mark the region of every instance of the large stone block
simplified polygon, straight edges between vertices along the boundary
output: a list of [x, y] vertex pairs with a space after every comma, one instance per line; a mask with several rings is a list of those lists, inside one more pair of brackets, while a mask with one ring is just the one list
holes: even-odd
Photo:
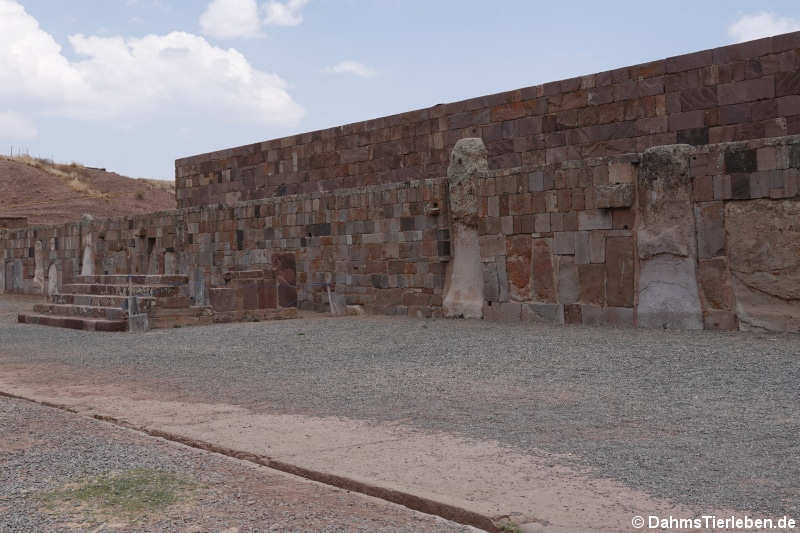
[[564, 324], [564, 310], [563, 305], [556, 304], [536, 303], [531, 304], [523, 304], [521, 310], [521, 320], [524, 322], [540, 322], [558, 324]]
[[710, 259], [725, 254], [725, 245], [724, 210], [722, 202], [714, 202], [695, 207], [697, 226], [698, 255], [700, 259]]
[[532, 237], [529, 235], [517, 235], [507, 238], [506, 258], [508, 277], [510, 285], [510, 295], [512, 300], [521, 301], [526, 301], [530, 299], [531, 293], [530, 289], [531, 281], [532, 255]]
[[570, 304], [578, 302], [580, 295], [580, 285], [578, 275], [578, 270], [573, 257], [569, 256], [557, 256], [558, 264], [558, 302], [562, 304]]
[[613, 225], [612, 215], [612, 211], [607, 209], [592, 209], [592, 210], [578, 211], [578, 229], [582, 231], [612, 229]]
[[633, 239], [629, 237], [608, 237], [606, 241], [606, 297], [608, 306], [621, 307], [632, 307], [634, 300], [633, 296], [634, 284], [634, 260]]
[[483, 318], [488, 321], [510, 323], [516, 323], [521, 320], [522, 304], [514, 302], [507, 302], [503, 303], [499, 302], [488, 302], [484, 305], [483, 312]]
[[629, 183], [620, 184], [602, 185], [595, 187], [595, 207], [602, 209], [624, 207], [630, 207], [633, 203], [633, 185]]
[[723, 257], [719, 257], [711, 260], [700, 260], [698, 268], [698, 274], [703, 306], [705, 310], [717, 310], [734, 311], [734, 299], [730, 274], [727, 259]]
[[689, 170], [691, 158], [697, 150], [687, 145], [673, 145], [648, 149], [643, 155], [638, 178], [638, 198], [639, 218], [636, 235], [639, 264], [637, 323], [643, 327], [680, 329], [703, 329], [703, 322], [696, 275], [697, 249], [693, 207], [693, 185]]
[[757, 329], [777, 331], [800, 331], [800, 200], [767, 200], [763, 199], [744, 202], [732, 202], [725, 205], [725, 224], [728, 237], [728, 258], [732, 277], [738, 317], [741, 329]]
[[639, 299], [637, 310], [639, 327], [665, 329], [703, 329], [702, 313], [698, 295], [694, 261], [688, 258], [669, 255], [661, 255], [640, 263], [639, 285], [638, 289]]
[[582, 305], [580, 313], [583, 325], [600, 326], [625, 327], [634, 327], [634, 309], [625, 307], [602, 307], [594, 305]]
[[592, 304], [601, 306], [605, 304], [606, 274], [605, 265], [599, 264], [577, 264], [579, 284], [579, 302], [586, 304]]
[[557, 302], [556, 291], [554, 259], [552, 252], [552, 239], [546, 238], [537, 238], [533, 240], [533, 295], [534, 299], [540, 302], [549, 302], [553, 303]]
[[445, 316], [452, 317], [479, 318], [483, 315], [484, 299], [483, 271], [481, 265], [481, 249], [478, 232], [479, 199], [478, 195], [479, 179], [485, 176], [488, 169], [488, 152], [481, 138], [458, 139], [451, 153], [447, 172], [449, 196], [449, 207], [453, 255], [448, 268], [446, 281], [444, 285], [445, 293], [443, 304]]

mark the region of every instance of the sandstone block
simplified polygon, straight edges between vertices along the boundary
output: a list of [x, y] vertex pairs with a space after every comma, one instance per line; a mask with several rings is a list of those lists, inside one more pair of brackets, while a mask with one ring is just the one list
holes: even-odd
[[533, 240], [533, 296], [535, 300], [542, 302], [556, 302], [556, 288], [554, 262], [554, 257], [551, 250], [552, 244], [552, 239], [546, 238], [537, 238]]
[[575, 255], [575, 241], [577, 232], [571, 231], [554, 232], [553, 251], [554, 255]]
[[612, 229], [613, 225], [612, 211], [607, 209], [592, 209], [592, 210], [578, 211], [578, 229], [582, 231], [608, 229]]
[[724, 224], [724, 208], [722, 202], [716, 202], [695, 207], [695, 211], [697, 222], [697, 231], [698, 255], [700, 259], [708, 259], [725, 254], [725, 248], [726, 240]]
[[579, 231], [575, 233], [575, 264], [582, 265], [589, 264], [591, 261], [590, 231]]
[[581, 305], [581, 320], [584, 325], [597, 326], [626, 327], [634, 327], [634, 309], [625, 307], [603, 307], [595, 305]]
[[504, 303], [500, 302], [487, 302], [483, 308], [483, 318], [488, 321], [510, 323], [515, 323], [521, 321], [522, 304], [514, 302], [508, 302]]
[[510, 295], [513, 300], [524, 301], [530, 299], [531, 268], [532, 264], [532, 239], [530, 235], [515, 235], [507, 239], [506, 258], [508, 277], [510, 284]]
[[590, 234], [590, 263], [605, 263], [605, 254], [606, 232], [602, 231], [592, 231]]
[[614, 237], [606, 239], [606, 277], [607, 281], [606, 292], [607, 305], [617, 307], [633, 307], [634, 266], [633, 239], [628, 237]]
[[608, 176], [608, 184], [630, 184], [634, 182], [635, 172], [635, 168], [633, 164], [629, 162], [610, 162], [608, 166], [609, 167]]
[[727, 258], [720, 257], [709, 260], [700, 260], [698, 268], [698, 279], [701, 292], [701, 297], [704, 309], [723, 310], [730, 311], [734, 311], [734, 301], [731, 278], [728, 266]]
[[633, 202], [633, 188], [632, 184], [624, 184], [605, 185], [595, 186], [595, 197], [594, 204], [596, 208], [601, 208], [630, 207]]
[[540, 322], [558, 324], [564, 324], [564, 310], [562, 305], [554, 304], [535, 303], [533, 304], [523, 304], [521, 311], [521, 320], [524, 322]]
[[580, 285], [578, 275], [578, 270], [573, 257], [567, 256], [557, 256], [558, 266], [558, 302], [562, 304], [569, 304], [578, 302], [580, 297]]
[[739, 329], [739, 326], [736, 314], [734, 312], [726, 311], [711, 310], [704, 313], [704, 328], [708, 330], [725, 331], [735, 331]]
[[747, 202], [732, 202], [725, 205], [725, 223], [728, 236], [728, 258], [740, 327], [744, 329], [760, 329], [774, 331], [800, 331], [800, 224], [800, 200], [754, 200]]
[[579, 302], [586, 304], [592, 304], [601, 306], [605, 304], [606, 272], [605, 265], [599, 264], [577, 264], [579, 284]]

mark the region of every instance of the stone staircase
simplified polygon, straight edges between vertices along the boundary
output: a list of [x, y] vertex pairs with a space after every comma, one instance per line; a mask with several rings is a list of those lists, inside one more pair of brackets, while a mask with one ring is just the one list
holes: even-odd
[[209, 307], [195, 306], [189, 296], [187, 276], [173, 275], [99, 275], [95, 276], [77, 276], [72, 283], [64, 285], [59, 293], [51, 295], [48, 303], [36, 304], [32, 312], [18, 314], [18, 322], [92, 331], [128, 331], [132, 316], [143, 329], [165, 328], [207, 324], [212, 323], [213, 315]]

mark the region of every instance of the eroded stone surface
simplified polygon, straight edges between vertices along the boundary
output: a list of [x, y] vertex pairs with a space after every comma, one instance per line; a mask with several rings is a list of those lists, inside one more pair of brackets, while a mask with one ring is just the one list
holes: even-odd
[[786, 331], [800, 331], [800, 200], [754, 200], [749, 202], [730, 202], [725, 205], [725, 220], [730, 268], [734, 281], [733, 285], [740, 322], [743, 329], [758, 328]]
[[59, 290], [61, 286], [61, 274], [56, 264], [52, 263], [48, 271], [48, 275], [47, 294], [50, 295], [56, 294]]
[[643, 327], [689, 329], [703, 329], [702, 313], [696, 276], [696, 262], [697, 258], [690, 160], [695, 150], [689, 145], [673, 145], [649, 149], [644, 153], [638, 178], [638, 197], [639, 219], [636, 233], [639, 262], [638, 304], [637, 313], [638, 325]]
[[510, 285], [510, 295], [513, 300], [522, 301], [530, 300], [530, 295], [532, 256], [532, 238], [528, 235], [516, 235], [507, 239], [507, 268]]
[[451, 233], [453, 254], [448, 268], [443, 305], [445, 317], [481, 318], [483, 314], [484, 298], [483, 270], [481, 264], [480, 244], [477, 227], [478, 223], [478, 180], [488, 172], [488, 152], [481, 138], [467, 138], [458, 141], [452, 151], [448, 170], [449, 192], [449, 210], [451, 218]]

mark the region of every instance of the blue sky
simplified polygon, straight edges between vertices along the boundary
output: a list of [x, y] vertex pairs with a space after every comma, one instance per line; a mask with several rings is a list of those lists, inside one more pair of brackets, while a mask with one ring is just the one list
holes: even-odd
[[800, 1], [674, 1], [668, 4], [637, 1], [599, 2], [567, 2], [440, 0], [210, 0], [196, 1], [146, 0], [0, 0], [0, 152], [8, 153], [13, 145], [35, 155], [103, 167], [133, 176], [172, 179], [175, 158], [366, 119], [719, 46], [800, 28]]

